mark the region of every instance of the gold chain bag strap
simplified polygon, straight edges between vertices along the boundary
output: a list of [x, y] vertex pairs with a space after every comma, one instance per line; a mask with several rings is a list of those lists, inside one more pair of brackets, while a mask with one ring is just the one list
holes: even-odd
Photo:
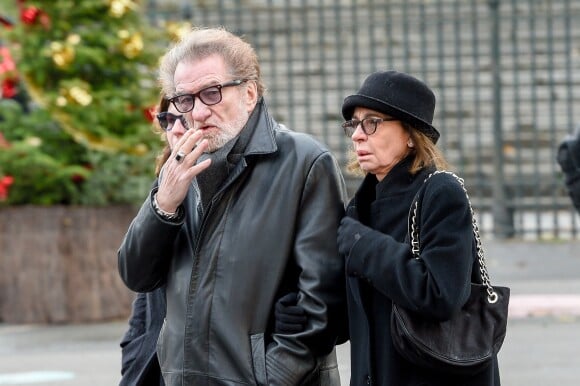
[[[391, 332], [394, 345], [397, 350], [404, 358], [418, 366], [452, 374], [474, 374], [483, 370], [490, 365], [503, 344], [506, 332], [510, 291], [509, 287], [492, 286], [487, 269], [481, 239], [471, 203], [462, 179], [453, 173], [446, 171], [437, 171], [426, 177], [424, 184], [435, 174], [444, 173], [450, 174], [460, 183], [467, 197], [472, 217], [473, 232], [476, 242], [479, 270], [482, 283], [471, 283], [471, 295], [462, 308], [448, 320], [442, 321], [427, 318], [404, 308], [394, 303], [391, 320]], [[421, 259], [420, 254], [419, 228], [417, 222], [418, 200], [414, 199], [409, 216], [411, 249], [415, 259]], [[464, 257], [471, 260], [471, 256]]]

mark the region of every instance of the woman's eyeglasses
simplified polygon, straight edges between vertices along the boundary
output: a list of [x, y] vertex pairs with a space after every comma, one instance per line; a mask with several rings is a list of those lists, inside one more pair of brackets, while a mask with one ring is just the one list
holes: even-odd
[[179, 120], [182, 126], [187, 130], [188, 128], [187, 122], [184, 115], [175, 115], [169, 112], [161, 112], [156, 115], [159, 124], [164, 131], [171, 131], [175, 123]]
[[352, 119], [344, 122], [342, 125], [346, 136], [350, 138], [354, 133], [359, 125], [360, 124], [363, 132], [368, 136], [369, 136], [375, 133], [378, 125], [379, 124], [385, 121], [397, 121], [398, 119], [392, 117], [384, 118], [369, 117], [362, 120]]
[[179, 112], [186, 113], [194, 109], [195, 102], [196, 97], [203, 103], [208, 106], [217, 105], [222, 99], [222, 88], [236, 86], [237, 86], [248, 80], [241, 79], [240, 79], [208, 87], [199, 91], [198, 93], [192, 94], [184, 94], [176, 96], [170, 99], [169, 100]]

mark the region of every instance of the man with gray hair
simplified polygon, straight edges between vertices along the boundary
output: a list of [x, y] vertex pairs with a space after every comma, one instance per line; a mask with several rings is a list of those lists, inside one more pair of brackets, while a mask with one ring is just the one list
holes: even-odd
[[[346, 191], [340, 168], [328, 149], [309, 136], [286, 129], [269, 115], [263, 96], [265, 90], [256, 53], [246, 41], [222, 28], [195, 29], [169, 50], [161, 61], [159, 75], [163, 90], [175, 111], [165, 134], [171, 152], [153, 189], [130, 226], [118, 253], [119, 272], [126, 285], [133, 291], [148, 292], [162, 286], [166, 287], [167, 315], [159, 337], [157, 353], [166, 385], [261, 385], [340, 384], [334, 348], [341, 323], [345, 320], [344, 263], [337, 252], [336, 230], [344, 211]], [[304, 327], [292, 333], [275, 330], [274, 306], [277, 300], [289, 293], [297, 293], [296, 304], [305, 311]]]

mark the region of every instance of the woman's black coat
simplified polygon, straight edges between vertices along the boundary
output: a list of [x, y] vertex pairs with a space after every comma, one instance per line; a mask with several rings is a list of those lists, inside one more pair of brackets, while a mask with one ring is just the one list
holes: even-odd
[[119, 386], [164, 386], [156, 351], [157, 341], [166, 313], [165, 287], [161, 287], [151, 292], [137, 294], [132, 306], [132, 312], [129, 322], [129, 327], [122, 339], [120, 344], [122, 351], [122, 366], [121, 371], [122, 377]]
[[368, 227], [361, 227], [360, 238], [352, 247], [346, 261], [351, 359], [351, 385], [368, 385], [403, 386], [410, 385], [479, 386], [500, 386], [497, 357], [491, 367], [476, 375], [460, 378], [419, 368], [406, 361], [396, 352], [391, 340], [390, 323], [393, 301], [428, 318], [445, 319], [462, 306], [469, 294], [472, 271], [475, 279], [479, 275], [473, 270], [476, 257], [471, 214], [467, 198], [460, 184], [449, 174], [437, 174], [428, 181], [418, 196], [420, 205], [419, 222], [421, 248], [420, 259], [413, 259], [408, 239], [408, 215], [410, 206], [426, 177], [435, 169], [424, 169], [415, 175], [409, 173], [410, 158], [400, 162], [379, 184], [374, 175], [368, 175], [347, 207], [347, 215], [358, 220]]

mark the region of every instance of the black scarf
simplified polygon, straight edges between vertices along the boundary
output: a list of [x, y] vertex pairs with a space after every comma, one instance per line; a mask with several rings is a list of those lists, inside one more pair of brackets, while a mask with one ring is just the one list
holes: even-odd
[[205, 214], [209, 204], [214, 196], [235, 166], [240, 161], [254, 131], [259, 116], [258, 112], [259, 108], [255, 108], [240, 134], [212, 153], [205, 153], [198, 159], [198, 163], [208, 158], [212, 159], [210, 167], [198, 175], [196, 178], [201, 197], [202, 210]]

